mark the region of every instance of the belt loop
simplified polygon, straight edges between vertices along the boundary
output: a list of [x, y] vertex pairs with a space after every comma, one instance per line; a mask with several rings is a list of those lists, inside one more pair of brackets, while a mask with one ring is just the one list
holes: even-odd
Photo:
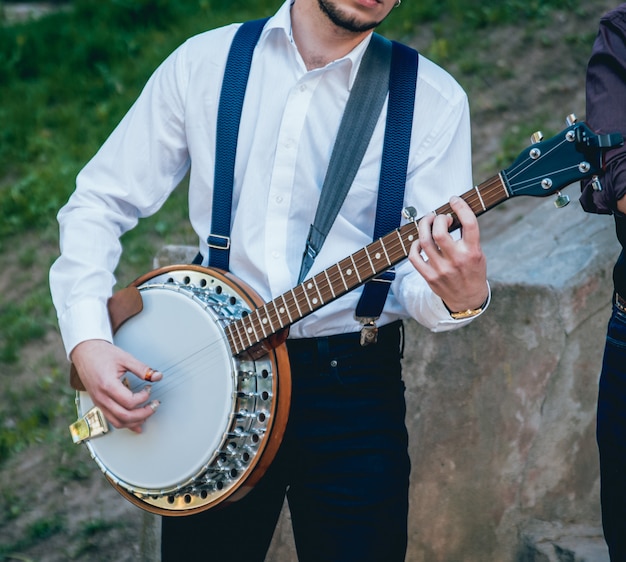
[[621, 312], [626, 313], [626, 299], [625, 299], [616, 291], [614, 291], [614, 295], [613, 302], [614, 304]]
[[330, 345], [328, 337], [320, 337], [316, 339], [317, 346], [318, 362], [318, 366], [320, 375], [326, 376], [330, 375]]

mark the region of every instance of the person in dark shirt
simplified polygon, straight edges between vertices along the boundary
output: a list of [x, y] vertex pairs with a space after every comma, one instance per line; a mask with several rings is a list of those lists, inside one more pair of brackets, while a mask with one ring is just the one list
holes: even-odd
[[[626, 561], [626, 196], [626, 145], [607, 152], [605, 160], [605, 171], [597, 181], [583, 181], [580, 202], [586, 212], [613, 215], [618, 239], [622, 249], [614, 268], [613, 278], [614, 288], [613, 311], [609, 322], [599, 387], [597, 419], [597, 438], [600, 462], [602, 523], [612, 562]], [[586, 122], [598, 133], [620, 132], [626, 137], [626, 2], [604, 15], [600, 20], [599, 29], [588, 65], [586, 81]]]

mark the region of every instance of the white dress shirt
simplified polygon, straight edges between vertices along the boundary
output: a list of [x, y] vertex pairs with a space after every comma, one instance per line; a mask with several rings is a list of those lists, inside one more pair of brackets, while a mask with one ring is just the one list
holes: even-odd
[[[191, 223], [198, 234], [201, 253], [208, 255], [206, 240], [210, 232], [214, 165], [216, 115], [226, 57], [237, 23], [192, 37], [170, 55], [154, 73], [136, 102], [92, 160], [79, 174], [75, 193], [59, 213], [61, 254], [51, 269], [50, 282], [64, 344], [68, 353], [81, 341], [94, 338], [112, 340], [105, 304], [115, 285], [114, 271], [121, 253], [120, 236], [135, 225], [139, 218], [156, 213], [190, 168], [189, 198]], [[243, 107], [235, 171], [230, 261], [230, 271], [253, 287], [266, 302], [296, 286], [305, 242], [314, 214], [342, 114], [369, 37], [344, 58], [308, 72], [291, 36], [290, 0], [267, 23], [256, 48]], [[469, 112], [466, 94], [454, 79], [443, 70], [420, 55], [405, 204], [415, 206], [419, 217], [447, 202], [451, 196], [472, 188]], [[386, 109], [385, 104], [360, 168], [338, 216], [310, 273], [316, 274], [372, 242]], [[441, 301], [407, 260], [399, 265], [379, 325], [410, 316], [433, 331], [451, 330], [469, 321], [452, 319]], [[354, 290], [292, 325], [289, 337], [308, 337], [358, 331], [361, 327], [353, 315], [362, 289]]]

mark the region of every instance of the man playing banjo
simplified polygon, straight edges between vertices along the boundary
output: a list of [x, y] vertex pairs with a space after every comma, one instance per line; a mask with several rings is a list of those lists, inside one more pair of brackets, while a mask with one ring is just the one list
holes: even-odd
[[[419, 235], [407, 247], [408, 259], [396, 265], [381, 313], [363, 323], [356, 313], [362, 291], [359, 287], [320, 307], [308, 293], [302, 296], [312, 312], [291, 313], [275, 300], [268, 323], [260, 319], [261, 337], [284, 312], [284, 325], [291, 324], [286, 344], [292, 380], [290, 412], [280, 449], [256, 486], [239, 500], [185, 517], [163, 518], [163, 560], [264, 560], [286, 494], [288, 498], [299, 560], [404, 560], [406, 550], [409, 470], [403, 382], [401, 376], [402, 320], [412, 318], [433, 331], [451, 330], [467, 324], [486, 308], [490, 294], [476, 216], [459, 196], [472, 185], [469, 112], [466, 94], [447, 73], [420, 55], [410, 113], [402, 116], [410, 131], [403, 205], [417, 209]], [[221, 238], [215, 227], [216, 159], [218, 110], [229, 50], [240, 24], [232, 24], [190, 38], [158, 67], [133, 107], [77, 178], [76, 191], [60, 212], [61, 254], [50, 271], [51, 289], [66, 350], [92, 402], [111, 427], [141, 436], [166, 407], [167, 395], [156, 399], [156, 390], [174, 377], [164, 366], [146, 362], [115, 343], [107, 304], [115, 283], [114, 272], [121, 253], [120, 236], [144, 217], [155, 213], [189, 171], [190, 220], [198, 235], [201, 266], [211, 266], [210, 257]], [[287, 0], [264, 25], [255, 43], [242, 107], [233, 178], [228, 243], [228, 271], [268, 302], [299, 284], [303, 252], [320, 197], [342, 119], [377, 26], [400, 4], [400, 0]], [[377, 217], [377, 203], [389, 99], [372, 120], [371, 136], [345, 197], [306, 275], [329, 278], [337, 262], [373, 242]], [[454, 217], [430, 213], [447, 202], [461, 225], [461, 236], [448, 233]], [[128, 379], [151, 382], [134, 392]], [[354, 271], [338, 269], [342, 285]], [[374, 332], [373, 342], [362, 341], [366, 328]], [[181, 435], [185, 447], [195, 447]], [[368, 117], [357, 113], [356, 123]]]

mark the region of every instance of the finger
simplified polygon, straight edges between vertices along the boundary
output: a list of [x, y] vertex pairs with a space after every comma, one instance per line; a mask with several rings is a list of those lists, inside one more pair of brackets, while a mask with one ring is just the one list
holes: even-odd
[[453, 222], [453, 217], [449, 214], [445, 214], [443, 215], [437, 215], [433, 222], [431, 230], [433, 240], [439, 250], [443, 250], [446, 244], [455, 242], [450, 234], [449, 229]]
[[437, 218], [435, 214], [431, 213], [424, 216], [418, 223], [418, 237], [420, 249], [424, 252], [429, 259], [436, 256], [438, 252], [438, 247], [434, 240], [433, 241], [432, 230], [433, 224], [436, 218]]
[[478, 222], [476, 216], [470, 207], [461, 197], [453, 196], [450, 200], [450, 205], [453, 211], [456, 215], [460, 223], [463, 230], [463, 237], [467, 243], [479, 243], [479, 233]]
[[156, 412], [160, 404], [159, 400], [153, 400], [148, 403], [129, 409], [113, 399], [105, 402], [100, 406], [108, 421], [116, 428], [127, 428], [137, 432], [141, 432], [141, 427], [146, 421], [150, 417]]
[[117, 378], [121, 380], [128, 371], [139, 378], [148, 382], [156, 382], [162, 379], [162, 373], [141, 361], [130, 353], [114, 345], [107, 344], [108, 348], [105, 353], [101, 351], [100, 357], [102, 361], [99, 365], [99, 369], [112, 368], [117, 372]]
[[162, 373], [150, 367], [148, 367], [145, 371], [143, 375], [143, 379], [147, 382], [156, 382], [160, 381], [163, 377]]
[[157, 382], [162, 380], [163, 376], [162, 372], [140, 361], [130, 354], [127, 354], [124, 363], [124, 367], [127, 371], [132, 373], [139, 378], [147, 382]]
[[107, 389], [107, 395], [113, 402], [121, 407], [121, 411], [129, 411], [134, 410], [143, 406], [150, 400], [152, 389], [152, 385], [150, 384], [144, 385], [142, 388], [133, 390], [128, 384], [124, 384], [123, 381], [118, 381], [122, 384], [116, 384]]
[[427, 281], [432, 278], [434, 274], [434, 270], [431, 262], [422, 250], [421, 244], [419, 240], [413, 242], [410, 249], [408, 257], [409, 261], [413, 266]]

